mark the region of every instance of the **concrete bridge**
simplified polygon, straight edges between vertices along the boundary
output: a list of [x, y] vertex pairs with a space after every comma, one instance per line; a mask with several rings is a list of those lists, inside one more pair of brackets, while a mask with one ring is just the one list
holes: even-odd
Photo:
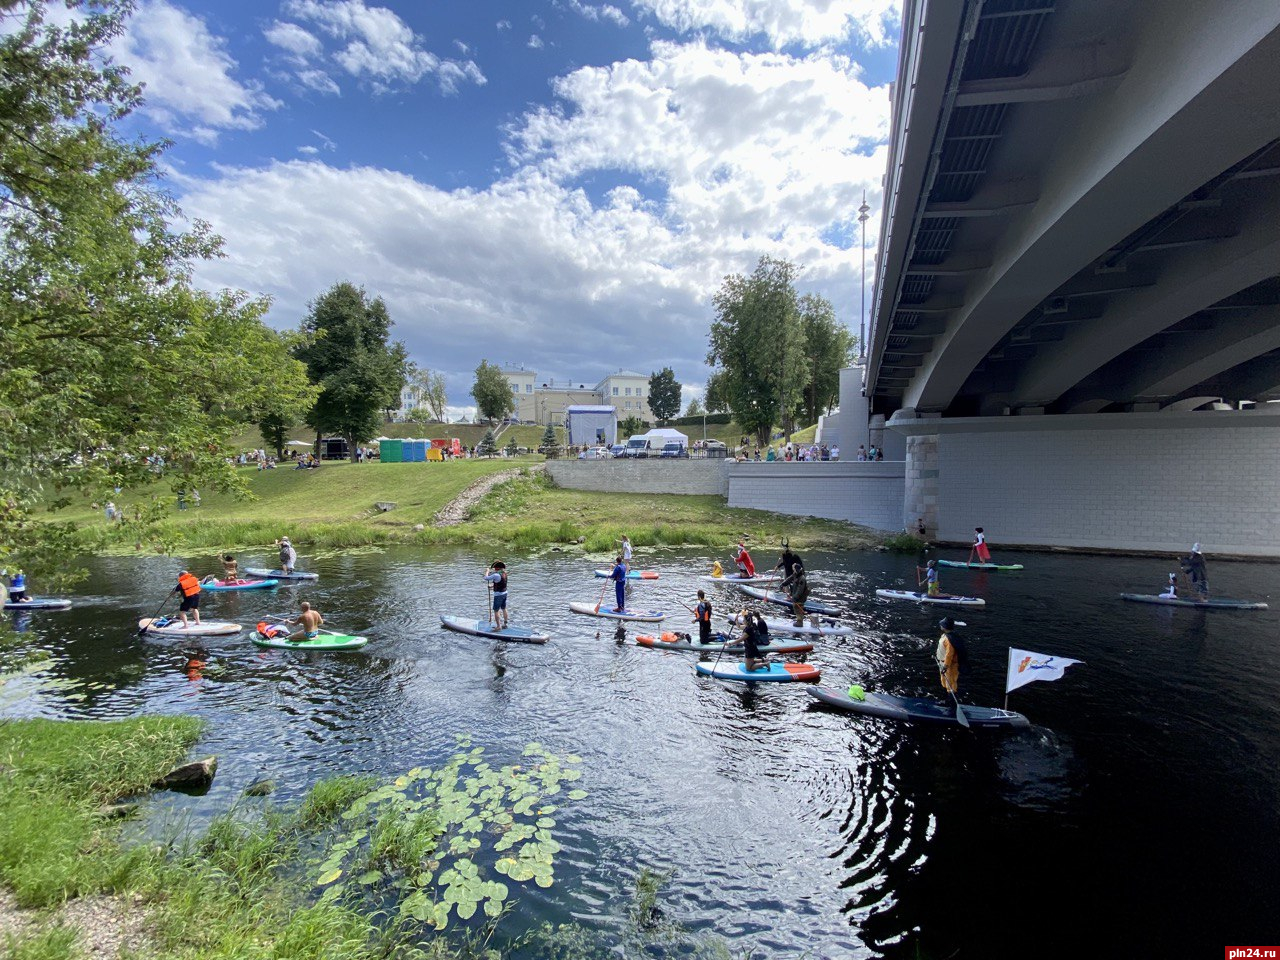
[[906, 439], [905, 525], [921, 515], [939, 538], [966, 540], [976, 524], [1004, 542], [1185, 551], [1197, 539], [1216, 552], [1280, 555], [1280, 411], [1264, 402], [1280, 398], [1280, 4], [1266, 0], [906, 0], [866, 364], [849, 375], [864, 397], [842, 398], [840, 435], [845, 450], [856, 448], [863, 416]]

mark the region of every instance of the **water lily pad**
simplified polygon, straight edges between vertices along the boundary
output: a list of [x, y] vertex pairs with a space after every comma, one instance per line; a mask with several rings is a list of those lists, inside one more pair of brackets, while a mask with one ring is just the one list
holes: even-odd
[[586, 790], [576, 789], [571, 791], [567, 795], [570, 800], [582, 800], [588, 795]]
[[540, 817], [536, 822], [537, 827], [545, 829], [549, 829], [555, 826], [556, 822], [553, 818], [547, 817]]
[[534, 881], [539, 887], [548, 888], [552, 886], [554, 881], [553, 876], [549, 874], [535, 876]]
[[369, 885], [375, 883], [383, 878], [383, 873], [379, 870], [369, 870], [357, 877], [356, 881], [363, 885]]
[[320, 876], [317, 881], [317, 885], [321, 886], [325, 886], [337, 880], [344, 872], [340, 869], [331, 869]]
[[478, 904], [474, 900], [457, 904], [457, 914], [460, 920], [468, 920], [475, 914]]

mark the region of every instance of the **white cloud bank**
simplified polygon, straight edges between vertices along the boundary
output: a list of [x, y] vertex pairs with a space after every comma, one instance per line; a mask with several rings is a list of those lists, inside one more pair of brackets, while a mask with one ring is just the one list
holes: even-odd
[[794, 45], [814, 47], [847, 39], [854, 33], [869, 45], [882, 46], [892, 41], [894, 27], [901, 21], [901, 0], [633, 0], [633, 5], [669, 27], [681, 31], [708, 30], [728, 39], [739, 41], [764, 36], [775, 50]]

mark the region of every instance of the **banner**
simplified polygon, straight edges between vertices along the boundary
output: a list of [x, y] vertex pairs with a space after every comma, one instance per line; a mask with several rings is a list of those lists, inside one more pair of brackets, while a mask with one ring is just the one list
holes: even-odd
[[1041, 681], [1053, 681], [1062, 678], [1067, 667], [1083, 662], [1077, 660], [1042, 654], [1018, 649], [1010, 648], [1007, 674], [1006, 693], [1032, 682]]

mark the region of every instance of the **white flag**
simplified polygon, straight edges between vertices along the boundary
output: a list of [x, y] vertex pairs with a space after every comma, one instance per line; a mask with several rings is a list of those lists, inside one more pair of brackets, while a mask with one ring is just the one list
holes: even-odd
[[1062, 678], [1067, 667], [1083, 662], [1077, 660], [1059, 657], [1010, 648], [1006, 687], [1006, 693], [1035, 681], [1052, 681]]

